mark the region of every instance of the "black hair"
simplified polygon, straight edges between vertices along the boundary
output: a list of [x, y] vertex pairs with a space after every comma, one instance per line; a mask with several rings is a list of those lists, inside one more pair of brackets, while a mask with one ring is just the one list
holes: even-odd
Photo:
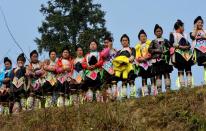
[[113, 42], [113, 38], [110, 36], [106, 36], [104, 39], [104, 41], [107, 40], [111, 42]]
[[120, 43], [121, 42], [123, 38], [127, 38], [129, 43], [130, 43], [130, 40], [128, 35], [127, 34], [123, 34], [120, 39]]
[[181, 20], [178, 19], [175, 23], [174, 26], [175, 31], [176, 30], [185, 25], [184, 24]]
[[147, 35], [143, 29], [142, 28], [138, 34], [138, 39], [140, 39], [140, 35], [143, 34], [145, 34], [147, 38]]
[[64, 48], [63, 46], [62, 53], [66, 50], [69, 52], [70, 55], [70, 50], [68, 46], [65, 46]]
[[194, 23], [195, 25], [200, 19], [204, 24], [204, 21], [201, 16], [199, 16], [195, 18]]
[[77, 49], [79, 48], [83, 49], [81, 45], [79, 44], [78, 43], [75, 47], [75, 51], [79, 50]]
[[163, 31], [162, 27], [157, 24], [156, 24], [154, 28], [154, 34], [156, 30], [159, 29], [163, 32]]
[[33, 54], [36, 54], [38, 56], [39, 55], [37, 51], [35, 50], [34, 50], [30, 53], [30, 57], [32, 57]]
[[52, 52], [58, 53], [57, 52], [55, 49], [51, 49], [49, 52], [49, 56], [50, 56]]
[[26, 57], [25, 59], [24, 53], [22, 53], [17, 57], [17, 61], [21, 61], [26, 62]]
[[89, 44], [89, 45], [93, 42], [95, 42], [98, 47], [99, 43], [96, 39], [92, 39]]
[[11, 64], [12, 64], [11, 60], [7, 57], [4, 58], [4, 63], [9, 62]]

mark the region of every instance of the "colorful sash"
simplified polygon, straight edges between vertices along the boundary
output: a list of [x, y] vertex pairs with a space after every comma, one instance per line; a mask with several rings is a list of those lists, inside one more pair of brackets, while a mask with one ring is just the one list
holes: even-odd
[[50, 86], [54, 86], [57, 82], [56, 75], [52, 74], [54, 73], [48, 72], [46, 79], [46, 81], [47, 81], [52, 85]]
[[85, 71], [85, 75], [89, 78], [93, 80], [96, 80], [99, 72], [99, 69], [94, 69], [96, 70], [87, 70]]
[[[180, 54], [186, 61], [189, 61], [193, 54], [192, 50], [184, 50], [184, 51], [180, 49], [176, 49], [175, 52]], [[173, 34], [174, 38], [174, 45], [179, 45], [180, 40], [183, 38], [185, 38], [187, 43], [188, 43], [186, 34], [182, 34], [174, 32]], [[176, 55], [174, 53], [172, 61], [175, 62], [176, 61], [174, 56]]]
[[83, 71], [78, 72], [75, 70], [74, 70], [72, 75], [71, 78], [75, 80], [78, 84], [82, 82], [83, 78]]
[[178, 53], [187, 61], [189, 61], [191, 58], [193, 54], [192, 50], [188, 50], [184, 51], [179, 49], [177, 49], [174, 51]]
[[112, 62], [108, 61], [105, 61], [102, 68], [108, 72], [109, 74], [113, 75], [114, 74], [114, 70], [113, 67]]
[[70, 81], [71, 80], [70, 76], [68, 72], [63, 73], [57, 75], [57, 80], [62, 84], [66, 81]]
[[19, 88], [25, 84], [25, 77], [21, 77], [21, 78], [14, 77], [12, 83], [16, 88]]
[[206, 40], [202, 39], [198, 39], [200, 40], [196, 40], [196, 43], [194, 48], [195, 48], [202, 52], [202, 53], [206, 53]]
[[[56, 75], [58, 76], [56, 76], [58, 81], [62, 84], [67, 81], [69, 82], [71, 79], [71, 72], [67, 72], [66, 70], [66, 72], [62, 72], [64, 67], [68, 67], [66, 66], [70, 67], [71, 71], [73, 71], [73, 64], [72, 66], [73, 61], [69, 59], [68, 59], [66, 63], [64, 63], [62, 58], [60, 58], [57, 62], [58, 68], [57, 69], [58, 71], [56, 72], [60, 73]], [[66, 61], [65, 59], [64, 61]]]
[[31, 85], [34, 91], [38, 90], [41, 86], [43, 86], [46, 81], [44, 78], [40, 78], [36, 79], [32, 79], [31, 81]]

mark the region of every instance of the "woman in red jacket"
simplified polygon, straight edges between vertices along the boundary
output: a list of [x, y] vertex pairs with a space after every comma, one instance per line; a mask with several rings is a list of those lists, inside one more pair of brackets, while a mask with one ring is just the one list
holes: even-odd
[[67, 94], [69, 90], [69, 86], [70, 82], [73, 69], [73, 61], [70, 55], [70, 52], [68, 47], [64, 47], [62, 51], [62, 55], [61, 56], [57, 61], [56, 70], [58, 83], [57, 88], [58, 91], [60, 96], [58, 97], [57, 101], [57, 105], [58, 107], [63, 106], [67, 103], [65, 97], [64, 98], [63, 94], [65, 95]]
[[[92, 40], [89, 45], [90, 51], [90, 52], [86, 54], [83, 60], [82, 66], [85, 70], [84, 75], [85, 73], [85, 82], [83, 88], [87, 90], [89, 88], [90, 88], [94, 91], [96, 91], [100, 89], [101, 83], [101, 79], [103, 60], [100, 54], [101, 53], [97, 51], [98, 43], [96, 40]], [[88, 94], [92, 94], [90, 89], [89, 91], [90, 93]], [[89, 97], [88, 99], [90, 99]]]

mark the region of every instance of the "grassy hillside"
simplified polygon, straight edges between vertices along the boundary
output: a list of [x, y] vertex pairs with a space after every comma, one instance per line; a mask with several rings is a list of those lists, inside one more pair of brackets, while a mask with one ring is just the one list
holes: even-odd
[[199, 87], [194, 89], [187, 89], [176, 92], [172, 92], [165, 94], [161, 94], [155, 97], [149, 96], [143, 98], [126, 100], [119, 102], [120, 101], [105, 103], [87, 103], [83, 105], [73, 107], [59, 108], [52, 108], [29, 112], [24, 112], [18, 115], [9, 116], [5, 117], [1, 116], [0, 121], [0, 130], [16, 130], [14, 131], [23, 130], [27, 131], [30, 130], [37, 130], [41, 131], [52, 130], [79, 130], [83, 131], [96, 130], [118, 130], [122, 131], [131, 130], [175, 130], [173, 131], [182, 130], [206, 130], [206, 87]]

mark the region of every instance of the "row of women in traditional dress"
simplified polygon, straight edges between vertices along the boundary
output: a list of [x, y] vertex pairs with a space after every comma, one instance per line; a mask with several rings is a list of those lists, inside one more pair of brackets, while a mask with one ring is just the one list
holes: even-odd
[[[99, 43], [95, 40], [92, 40], [89, 44], [90, 51], [84, 56], [83, 49], [80, 45], [76, 45], [76, 58], [71, 58], [70, 49], [66, 47], [62, 49], [61, 58], [56, 58], [57, 54], [55, 50], [51, 50], [49, 53], [49, 59], [41, 62], [38, 58], [39, 54], [36, 50], [32, 51], [30, 55], [29, 65], [25, 65], [26, 59], [24, 54], [20, 54], [17, 59], [17, 67], [13, 68], [11, 60], [7, 57], [4, 60], [5, 67], [0, 71], [0, 103], [0, 113], [8, 114], [10, 112], [17, 113], [21, 110], [28, 110], [39, 109], [45, 107], [58, 106], [58, 107], [71, 105], [84, 102], [85, 101], [91, 101], [95, 100], [104, 102], [110, 100], [122, 99], [123, 98], [137, 97], [137, 93], [139, 93], [135, 85], [135, 80], [138, 76], [142, 78], [142, 87], [140, 93], [142, 96], [149, 95], [156, 95], [162, 91], [162, 78], [164, 75], [164, 83], [167, 91], [170, 91], [171, 83], [170, 74], [173, 70], [173, 65], [178, 71], [178, 76], [177, 83], [179, 87], [192, 87], [193, 81], [191, 67], [196, 63], [200, 66], [204, 66], [204, 79], [206, 82], [206, 33], [203, 29], [203, 19], [199, 15], [194, 21], [194, 28], [189, 37], [192, 39], [192, 44], [190, 44], [188, 38], [184, 32], [184, 24], [181, 20], [177, 20], [174, 25], [174, 32], [171, 33], [168, 40], [162, 37], [163, 33], [162, 27], [156, 24], [154, 29], [155, 39], [151, 41], [148, 39], [145, 31], [141, 30], [138, 35], [139, 42], [135, 48], [130, 47], [130, 38], [125, 34], [120, 38], [122, 49], [118, 51], [113, 48], [113, 41], [112, 37], [105, 37], [104, 42], [104, 49], [101, 51], [97, 51]], [[151, 79], [151, 87], [148, 86], [148, 79]], [[119, 81], [123, 82], [121, 86], [116, 86]], [[186, 74], [186, 79], [184, 78], [184, 74]]]

